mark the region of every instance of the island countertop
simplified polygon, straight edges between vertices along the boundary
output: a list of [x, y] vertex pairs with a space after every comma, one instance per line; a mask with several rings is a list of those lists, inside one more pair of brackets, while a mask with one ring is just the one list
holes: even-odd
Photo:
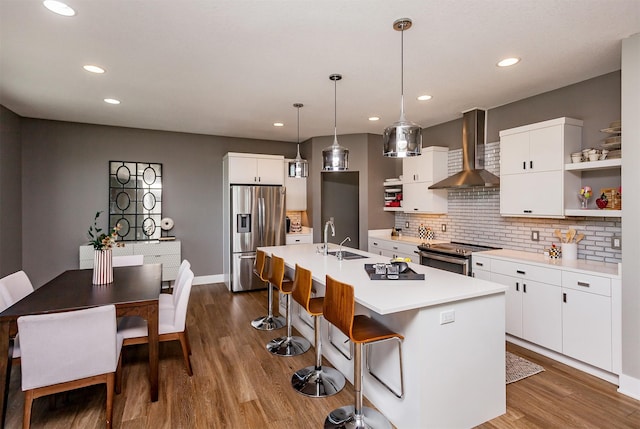
[[[320, 244], [308, 244], [265, 247], [260, 248], [270, 256], [273, 254], [283, 258], [287, 267], [294, 269], [296, 263], [311, 271], [315, 281], [325, 285], [326, 274], [335, 279], [354, 286], [356, 302], [381, 315], [422, 308], [505, 292], [506, 286], [492, 282], [465, 276], [413, 263], [408, 264], [414, 271], [425, 275], [425, 280], [371, 280], [364, 268], [364, 264], [388, 263], [390, 258], [350, 248], [342, 249], [368, 257], [366, 259], [339, 260], [333, 255], [323, 255], [317, 251]], [[330, 244], [330, 251], [338, 250], [339, 246]]]

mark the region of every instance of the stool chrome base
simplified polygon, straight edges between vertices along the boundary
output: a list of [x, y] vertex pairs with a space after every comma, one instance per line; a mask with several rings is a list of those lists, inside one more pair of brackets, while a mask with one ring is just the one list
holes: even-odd
[[291, 337], [281, 337], [271, 340], [266, 346], [267, 350], [273, 354], [281, 356], [296, 356], [305, 353], [310, 347], [309, 341], [302, 337], [293, 336]]
[[369, 407], [362, 407], [362, 414], [358, 420], [354, 413], [355, 407], [350, 405], [338, 408], [332, 411], [327, 417], [324, 424], [325, 429], [384, 429], [391, 429], [392, 427], [389, 421], [379, 412]]
[[310, 366], [299, 370], [292, 376], [291, 383], [293, 388], [300, 393], [310, 397], [321, 398], [333, 395], [341, 391], [345, 384], [345, 378], [340, 372], [333, 368], [329, 367], [323, 367], [318, 369], [314, 366]]
[[279, 329], [284, 327], [286, 323], [284, 318], [280, 316], [264, 316], [256, 319], [251, 322], [251, 325], [256, 329], [260, 330], [269, 331]]

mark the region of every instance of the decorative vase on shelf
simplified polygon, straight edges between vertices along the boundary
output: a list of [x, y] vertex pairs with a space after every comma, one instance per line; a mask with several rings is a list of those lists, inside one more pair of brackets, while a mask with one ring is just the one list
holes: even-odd
[[420, 224], [418, 228], [418, 232], [420, 240], [421, 239], [426, 239], [427, 233], [427, 228], [422, 224]]
[[95, 285], [101, 285], [111, 283], [113, 282], [112, 250], [113, 249], [104, 249], [102, 250], [94, 250], [94, 255], [93, 278], [92, 283]]
[[581, 188], [580, 192], [578, 195], [578, 197], [580, 201], [580, 208], [583, 209], [587, 209], [589, 200], [591, 198], [592, 194], [592, 189], [588, 186], [584, 186], [586, 187]]

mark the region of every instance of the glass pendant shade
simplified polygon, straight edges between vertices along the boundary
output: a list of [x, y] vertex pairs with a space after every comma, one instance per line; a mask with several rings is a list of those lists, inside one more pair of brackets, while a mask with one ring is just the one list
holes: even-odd
[[421, 155], [422, 141], [422, 130], [419, 124], [406, 120], [404, 110], [404, 87], [403, 64], [403, 33], [412, 26], [412, 21], [406, 17], [395, 21], [393, 24], [394, 29], [401, 32], [401, 112], [400, 119], [385, 129], [383, 133], [383, 155], [387, 157], [395, 157], [400, 158]]
[[304, 105], [301, 103], [296, 103], [292, 105], [297, 108], [297, 125], [297, 154], [295, 160], [288, 162], [288, 176], [292, 178], [304, 178], [308, 177], [308, 164], [307, 160], [302, 159], [300, 153], [300, 109]]
[[338, 144], [337, 135], [337, 81], [342, 79], [342, 76], [338, 74], [333, 74], [329, 77], [334, 83], [334, 140], [332, 145], [324, 149], [323, 150], [323, 171], [344, 171], [348, 170], [348, 160], [349, 150]]

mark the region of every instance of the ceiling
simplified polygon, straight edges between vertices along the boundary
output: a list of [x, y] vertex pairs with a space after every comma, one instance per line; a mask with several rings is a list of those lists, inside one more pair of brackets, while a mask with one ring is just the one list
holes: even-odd
[[[407, 118], [426, 127], [461, 117], [461, 112], [476, 107], [488, 109], [620, 69], [621, 40], [640, 31], [640, 0], [339, 0], [132, 0], [66, 1], [78, 14], [64, 18], [45, 9], [40, 0], [0, 0], [0, 103], [23, 117], [39, 118], [150, 129], [296, 142], [297, 135], [295, 102], [304, 103], [300, 113], [300, 140], [334, 133], [334, 83], [328, 79], [333, 72], [344, 76], [337, 84], [337, 134], [366, 133], [381, 134], [384, 128], [399, 119], [401, 84], [401, 34], [391, 27], [396, 18], [410, 17], [414, 26], [404, 33], [404, 89]], [[497, 61], [508, 56], [522, 57], [521, 63], [509, 68], [496, 68]], [[84, 64], [96, 64], [107, 70], [100, 76], [82, 70]], [[122, 101], [117, 107], [101, 101], [108, 96]], [[420, 102], [415, 97], [429, 93], [434, 99]], [[367, 117], [380, 116], [379, 122], [369, 122]], [[284, 127], [273, 127], [273, 122], [284, 122]]]

